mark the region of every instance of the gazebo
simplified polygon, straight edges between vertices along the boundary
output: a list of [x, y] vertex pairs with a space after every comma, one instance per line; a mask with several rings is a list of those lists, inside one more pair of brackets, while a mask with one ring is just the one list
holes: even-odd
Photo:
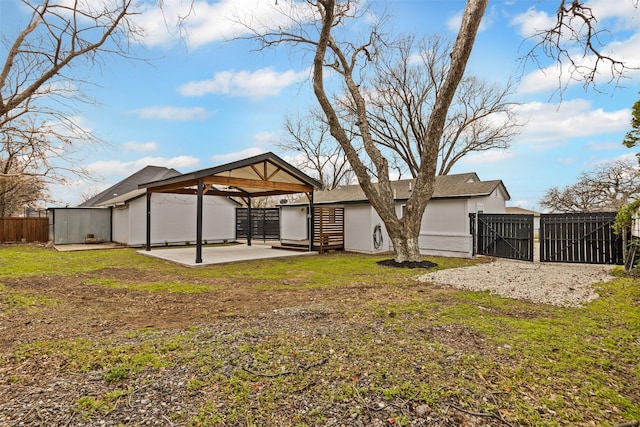
[[[304, 193], [309, 201], [309, 214], [308, 226], [311, 234], [313, 219], [313, 190], [322, 188], [322, 184], [301, 171], [273, 153], [269, 152], [264, 154], [206, 169], [196, 171], [160, 180], [141, 184], [138, 188], [146, 188], [147, 204], [146, 239], [146, 251], [151, 251], [151, 223], [152, 219], [151, 204], [151, 197], [153, 193], [191, 194], [197, 196], [196, 215], [196, 263], [202, 263], [203, 197], [209, 195], [239, 197], [247, 204], [249, 221], [251, 223], [251, 199], [254, 197]], [[251, 228], [250, 226], [246, 244], [251, 245]], [[313, 243], [310, 238], [309, 248], [311, 252]]]

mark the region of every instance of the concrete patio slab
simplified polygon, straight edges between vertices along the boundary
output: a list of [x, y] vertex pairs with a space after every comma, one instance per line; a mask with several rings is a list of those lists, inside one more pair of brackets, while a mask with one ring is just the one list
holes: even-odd
[[150, 251], [143, 250], [139, 250], [138, 253], [143, 255], [161, 259], [183, 265], [192, 267], [245, 261], [263, 259], [291, 257], [300, 256], [317, 255], [319, 252], [302, 252], [279, 249], [274, 249], [269, 246], [263, 245], [254, 245], [250, 246], [240, 245], [205, 247], [202, 248], [202, 263], [195, 263], [196, 253], [196, 247], [182, 248], [154, 248]]
[[109, 242], [104, 243], [88, 244], [71, 244], [53, 245], [54, 249], [59, 252], [79, 251], [96, 250], [101, 250], [112, 249], [127, 248], [127, 246], [115, 243]]

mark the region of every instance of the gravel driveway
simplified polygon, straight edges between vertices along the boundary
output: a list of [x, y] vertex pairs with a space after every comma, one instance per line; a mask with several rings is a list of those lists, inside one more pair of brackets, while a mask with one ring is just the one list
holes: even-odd
[[599, 297], [592, 284], [609, 281], [615, 278], [611, 273], [613, 266], [607, 265], [528, 262], [503, 259], [497, 259], [493, 262], [480, 264], [469, 267], [441, 270], [420, 276], [419, 280], [464, 290], [487, 291], [505, 297], [526, 300], [537, 303], [550, 304], [565, 307], [579, 307]]

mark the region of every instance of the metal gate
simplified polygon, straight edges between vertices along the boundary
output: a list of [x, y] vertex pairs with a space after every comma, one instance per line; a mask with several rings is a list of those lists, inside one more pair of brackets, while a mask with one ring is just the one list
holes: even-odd
[[596, 213], [548, 214], [541, 214], [540, 229], [540, 261], [547, 262], [587, 263], [596, 264], [623, 264], [623, 238], [614, 233], [613, 226], [616, 216], [616, 212], [600, 212]]
[[[252, 239], [273, 240], [280, 240], [280, 212], [279, 208], [251, 208], [251, 221], [252, 225], [251, 232]], [[243, 239], [248, 237], [248, 208], [236, 208], [236, 238]]]
[[471, 233], [474, 237], [474, 247], [473, 254], [492, 256], [527, 261], [533, 261], [533, 243], [534, 239], [533, 226], [533, 215], [519, 214], [479, 214], [471, 213], [470, 217], [471, 223]]

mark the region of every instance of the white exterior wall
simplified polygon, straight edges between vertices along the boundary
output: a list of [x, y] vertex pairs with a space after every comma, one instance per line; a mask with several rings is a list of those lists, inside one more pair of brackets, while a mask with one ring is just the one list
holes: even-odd
[[280, 231], [281, 241], [294, 243], [308, 239], [307, 232], [308, 223], [307, 216], [308, 206], [296, 205], [298, 206], [281, 206], [280, 211]]
[[[460, 257], [472, 257], [473, 241], [470, 231], [469, 213], [476, 213], [479, 206], [486, 213], [506, 213], [505, 196], [498, 188], [494, 193], [487, 197], [438, 199], [430, 200], [422, 220], [419, 241], [421, 254]], [[345, 250], [364, 253], [376, 253], [394, 250], [386, 229], [376, 210], [369, 204], [345, 204]], [[283, 239], [291, 239], [304, 227], [304, 235], [306, 239], [306, 215], [294, 215], [296, 206], [282, 207], [281, 235]], [[374, 226], [381, 224], [383, 240], [382, 248], [375, 250], [373, 240]], [[399, 216], [404, 203], [396, 203], [396, 211]]]
[[[364, 253], [377, 253], [386, 252], [392, 249], [386, 228], [380, 217], [370, 204], [353, 204], [344, 206], [345, 212], [345, 250], [350, 251]], [[375, 227], [379, 224], [381, 226], [382, 240], [382, 245], [376, 249], [374, 245], [373, 235]]]
[[483, 213], [487, 213], [498, 214], [502, 214], [506, 213], [506, 201], [504, 196], [498, 187], [491, 195], [485, 197], [481, 197], [469, 199], [470, 205], [470, 212], [477, 212], [477, 205], [484, 205]]
[[472, 257], [472, 238], [469, 227], [469, 205], [470, 199], [461, 198], [459, 199], [435, 199], [430, 201], [422, 219], [419, 240], [420, 252], [425, 255], [433, 255], [463, 257]]
[[112, 209], [112, 241], [115, 242], [126, 245], [129, 245], [129, 218], [130, 212], [128, 204], [123, 206], [117, 206]]
[[[151, 199], [151, 245], [157, 245], [194, 243], [196, 239], [196, 196], [155, 193]], [[235, 239], [235, 205], [230, 201], [222, 197], [206, 196], [203, 199], [203, 241], [216, 242]], [[146, 197], [140, 197], [127, 203], [128, 209], [114, 209], [114, 213], [119, 211], [118, 220], [114, 221], [113, 240], [122, 243], [132, 246], [141, 246], [146, 244]], [[128, 220], [123, 219], [128, 216]]]

